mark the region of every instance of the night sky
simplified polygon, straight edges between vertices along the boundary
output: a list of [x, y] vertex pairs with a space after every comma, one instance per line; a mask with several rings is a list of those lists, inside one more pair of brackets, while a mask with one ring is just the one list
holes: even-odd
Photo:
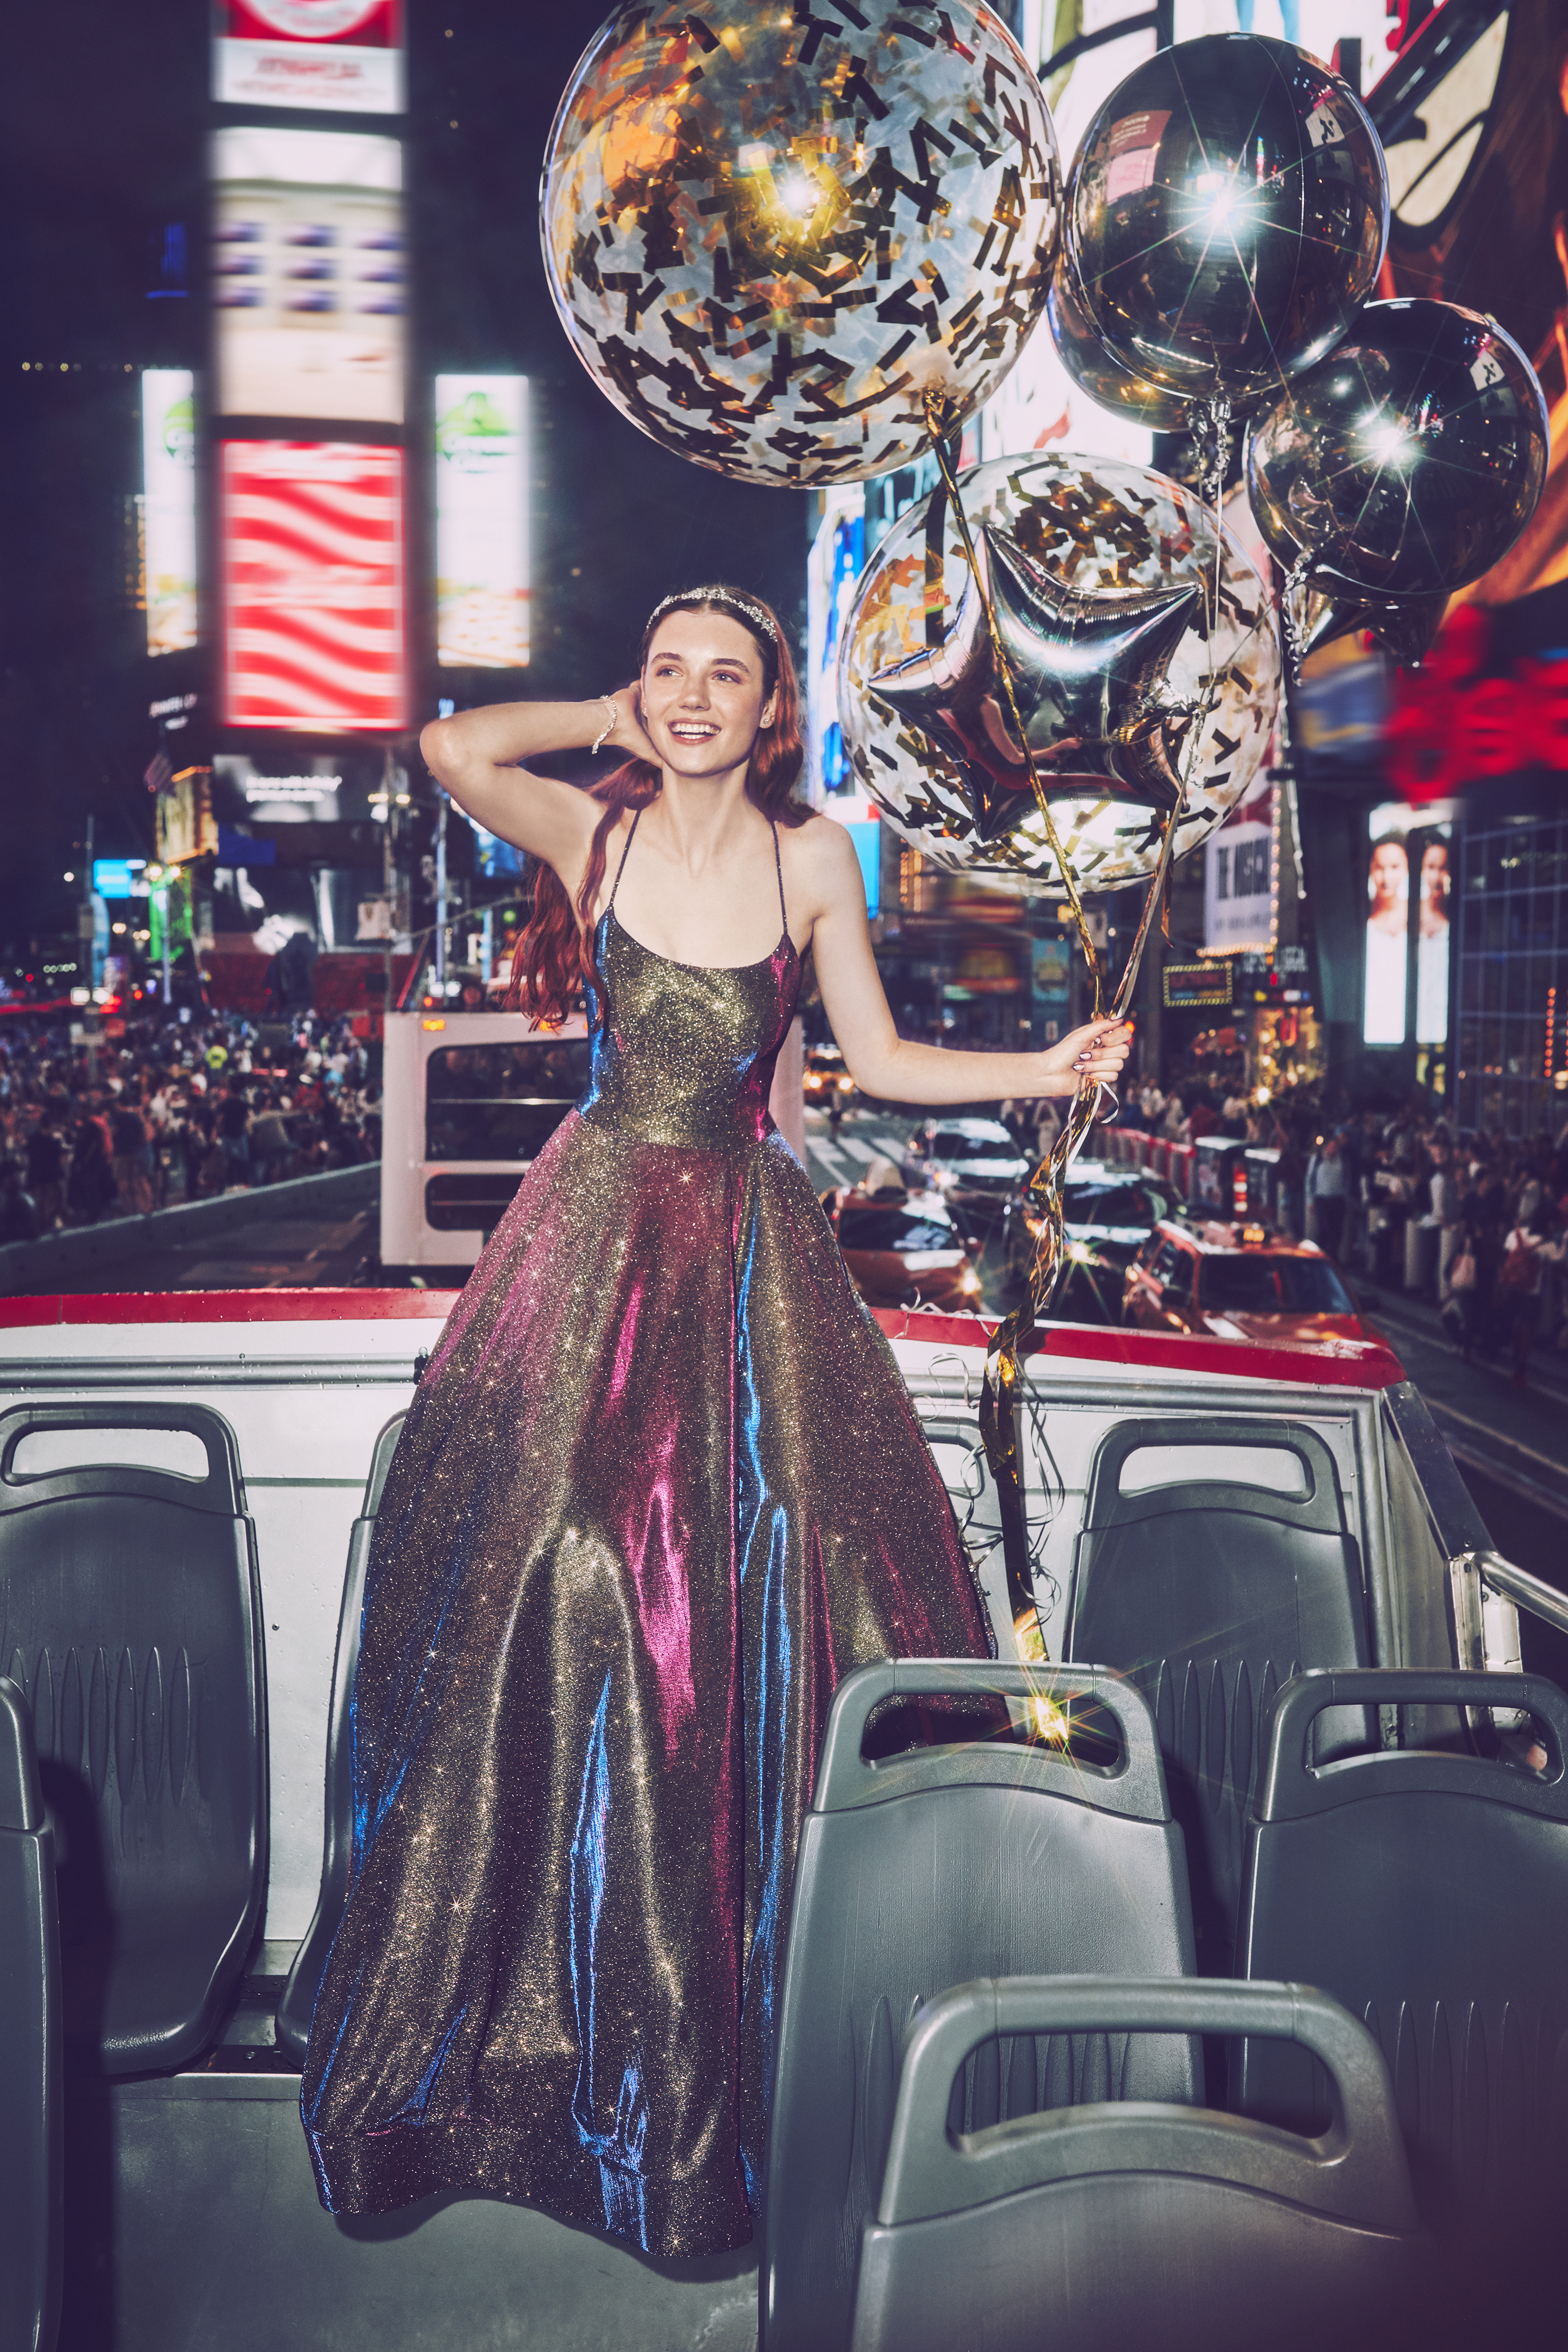
[[[143, 366], [205, 366], [205, 139], [211, 121], [205, 0], [74, 0], [9, 12], [0, 142], [7, 228], [0, 370], [0, 544], [4, 549], [3, 711], [5, 846], [0, 864], [0, 965], [43, 936], [74, 929], [75, 889], [63, 883], [93, 811], [98, 855], [152, 855], [153, 803], [141, 779], [158, 740], [146, 709], [152, 697], [205, 685], [205, 654], [149, 659], [131, 591], [134, 542], [126, 503], [142, 488], [136, 383]], [[518, 370], [531, 376], [534, 405], [533, 666], [485, 691], [583, 698], [629, 676], [645, 614], [671, 585], [727, 576], [764, 593], [804, 634], [806, 496], [741, 487], [661, 452], [611, 409], [569, 349], [547, 294], [536, 226], [538, 182], [548, 129], [565, 79], [605, 13], [595, 0], [411, 0], [406, 172], [414, 254], [414, 372]], [[221, 744], [207, 724], [183, 740], [203, 758]], [[338, 117], [271, 117], [320, 129]]]

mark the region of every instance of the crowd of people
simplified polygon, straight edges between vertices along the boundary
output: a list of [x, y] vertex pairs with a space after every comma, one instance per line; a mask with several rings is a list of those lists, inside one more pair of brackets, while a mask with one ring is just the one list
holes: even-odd
[[1438, 1307], [1450, 1340], [1468, 1361], [1476, 1355], [1510, 1359], [1514, 1379], [1522, 1385], [1534, 1342], [1568, 1345], [1568, 1286], [1561, 1270], [1568, 1255], [1568, 1129], [1524, 1140], [1460, 1131], [1417, 1097], [1402, 1110], [1372, 1109], [1333, 1119], [1308, 1098], [1267, 1107], [1202, 1086], [1164, 1094], [1152, 1085], [1125, 1108], [1124, 1119], [1187, 1143], [1215, 1133], [1278, 1151], [1278, 1222], [1297, 1237], [1315, 1241], [1350, 1270], [1384, 1290], [1423, 1297]]
[[11, 1014], [0, 1034], [0, 1243], [32, 1240], [55, 1231], [379, 1159], [381, 1122], [380, 1085], [372, 1048], [352, 1035], [348, 1022], [330, 1023], [310, 1015], [260, 1030], [239, 1016], [205, 1011], [182, 1021], [161, 1010], [127, 1017], [122, 1035], [93, 1041], [60, 1020]]
[[[1191, 1082], [1165, 1092], [1153, 1083], [1131, 1090], [1119, 1123], [1186, 1143], [1218, 1135], [1274, 1151], [1274, 1223], [1296, 1238], [1315, 1241], [1352, 1274], [1384, 1291], [1424, 1299], [1437, 1308], [1449, 1340], [1464, 1357], [1508, 1361], [1521, 1386], [1536, 1342], [1568, 1349], [1568, 1129], [1522, 1140], [1459, 1130], [1418, 1097], [1402, 1110], [1373, 1109], [1335, 1118], [1305, 1093], [1283, 1103], [1258, 1105], [1237, 1088]], [[1043, 1158], [1060, 1126], [1058, 1105], [1010, 1106]]]
[[1413, 1111], [1390, 1117], [1370, 1111], [1325, 1130], [1309, 1160], [1305, 1179], [1306, 1232], [1324, 1247], [1386, 1290], [1414, 1292], [1436, 1301], [1451, 1341], [1465, 1357], [1510, 1357], [1513, 1379], [1522, 1386], [1535, 1341], [1562, 1345], [1568, 1337], [1568, 1301], [1562, 1271], [1568, 1250], [1568, 1129], [1515, 1142], [1502, 1136], [1458, 1132], [1447, 1121]]

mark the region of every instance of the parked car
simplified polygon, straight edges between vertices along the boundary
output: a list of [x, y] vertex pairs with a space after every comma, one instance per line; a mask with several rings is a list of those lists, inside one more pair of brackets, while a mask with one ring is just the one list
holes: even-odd
[[872, 1194], [858, 1188], [846, 1188], [822, 1195], [852, 1280], [868, 1305], [886, 1307], [926, 1306], [950, 1312], [974, 1313], [980, 1303], [981, 1280], [967, 1254], [963, 1236], [941, 1195]]
[[961, 1224], [989, 1224], [1003, 1213], [1010, 1192], [1030, 1174], [1032, 1166], [1007, 1129], [1000, 1120], [980, 1118], [933, 1117], [921, 1123], [908, 1139], [902, 1171], [910, 1189], [939, 1192], [958, 1213]]
[[1167, 1219], [1157, 1223], [1127, 1274], [1122, 1297], [1122, 1321], [1128, 1325], [1237, 1339], [1299, 1341], [1328, 1346], [1343, 1341], [1387, 1341], [1362, 1316], [1334, 1262], [1313, 1242], [1298, 1242], [1267, 1225], [1224, 1222], [1182, 1224]]
[[[1092, 1263], [1115, 1274], [1115, 1296], [1120, 1299], [1122, 1274], [1145, 1244], [1153, 1226], [1172, 1212], [1173, 1195], [1135, 1171], [1081, 1158], [1072, 1164], [1064, 1191], [1064, 1235], [1076, 1263]], [[1027, 1173], [1007, 1199], [1003, 1220], [1003, 1249], [1008, 1271], [1018, 1277], [1026, 1276], [1034, 1256], [1042, 1218], [1027, 1192]]]

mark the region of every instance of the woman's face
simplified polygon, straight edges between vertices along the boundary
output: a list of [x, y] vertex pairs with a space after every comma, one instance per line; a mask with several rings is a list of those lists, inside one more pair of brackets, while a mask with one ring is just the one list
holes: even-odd
[[1407, 884], [1408, 864], [1405, 848], [1396, 842], [1384, 842], [1373, 851], [1370, 867], [1370, 880], [1373, 913], [1383, 913], [1391, 910], [1401, 902]]
[[1432, 842], [1424, 850], [1421, 873], [1421, 894], [1423, 905], [1435, 913], [1440, 912], [1446, 917], [1450, 881], [1447, 845], [1440, 842]]
[[777, 695], [765, 695], [762, 654], [748, 629], [713, 606], [671, 613], [660, 623], [650, 646], [641, 685], [641, 713], [644, 727], [668, 770], [692, 778], [727, 773], [747, 762], [759, 730], [773, 722]]

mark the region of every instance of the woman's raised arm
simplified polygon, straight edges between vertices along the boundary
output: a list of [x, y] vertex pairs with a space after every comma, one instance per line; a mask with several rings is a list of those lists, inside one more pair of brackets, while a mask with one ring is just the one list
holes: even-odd
[[953, 1051], [900, 1039], [897, 1034], [873, 955], [858, 858], [846, 829], [829, 820], [817, 820], [796, 834], [797, 863], [805, 885], [805, 909], [813, 919], [812, 946], [824, 1007], [850, 1071], [861, 1091], [884, 1099], [937, 1105], [973, 1100], [1072, 1096], [1081, 1077], [1114, 1085], [1129, 1055], [1131, 1028], [1105, 1019], [1082, 1026], [1045, 1052], [996, 1054]]
[[597, 741], [629, 757], [658, 761], [638, 719], [636, 687], [625, 687], [615, 695], [580, 703], [523, 702], [489, 705], [431, 722], [423, 730], [419, 747], [429, 771], [466, 812], [488, 831], [550, 864], [569, 886], [583, 865], [601, 806], [575, 785], [537, 772], [531, 763], [565, 750], [588, 748]]

